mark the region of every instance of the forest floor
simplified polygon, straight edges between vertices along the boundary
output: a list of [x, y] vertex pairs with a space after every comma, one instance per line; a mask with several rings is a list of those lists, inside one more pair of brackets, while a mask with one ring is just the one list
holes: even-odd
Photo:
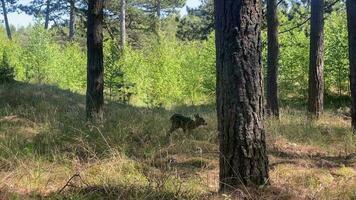
[[[216, 125], [216, 114], [213, 106], [199, 106], [177, 107], [171, 110], [160, 108], [155, 109], [135, 107], [114, 102], [106, 102], [105, 123], [103, 127], [95, 127], [85, 122], [85, 96], [51, 86], [44, 86], [21, 83], [9, 85], [0, 85], [0, 199], [156, 199], [297, 199], [356, 199], [356, 139], [352, 134], [349, 127], [350, 121], [343, 108], [335, 107], [328, 108], [320, 120], [314, 121], [308, 119], [304, 110], [283, 105], [280, 120], [267, 119], [265, 124], [268, 142], [270, 169], [270, 184], [257, 189], [242, 187], [228, 194], [218, 194], [218, 149]], [[190, 116], [197, 112], [206, 119], [208, 125], [197, 129], [188, 134], [178, 131], [173, 135], [171, 142], [167, 142], [166, 133], [170, 126], [169, 118], [174, 112]]]

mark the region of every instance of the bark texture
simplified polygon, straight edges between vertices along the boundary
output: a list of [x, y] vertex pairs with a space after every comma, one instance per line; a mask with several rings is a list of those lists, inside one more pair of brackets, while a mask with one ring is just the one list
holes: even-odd
[[1, 0], [3, 12], [3, 14], [5, 25], [6, 30], [8, 38], [9, 39], [10, 39], [11, 41], [12, 37], [10, 26], [8, 20], [6, 5], [6, 4], [5, 0]]
[[103, 63], [103, 35], [102, 31], [103, 27], [102, 25], [103, 19], [103, 0], [89, 0], [88, 10], [87, 31], [87, 85], [86, 102], [86, 106], [87, 118], [92, 121], [99, 122], [103, 121], [103, 108], [104, 100], [103, 91], [104, 85], [103, 74], [104, 70]]
[[319, 118], [323, 112], [324, 96], [324, 77], [323, 73], [324, 65], [324, 41], [323, 37], [324, 27], [323, 11], [324, 7], [324, 0], [311, 0], [311, 19], [310, 48], [310, 55], [309, 78], [309, 91], [308, 106], [308, 110], [314, 117]]
[[75, 0], [69, 0], [70, 7], [70, 11], [69, 15], [70, 13], [69, 26], [69, 40], [73, 40], [75, 36], [75, 23], [76, 19], [75, 8]]
[[262, 17], [261, 4], [261, 0], [215, 0], [216, 22], [216, 44], [217, 56], [216, 60], [217, 74], [217, 108], [218, 126], [220, 146], [220, 190], [223, 191], [242, 184], [247, 185], [262, 185], [268, 182], [268, 160], [266, 152], [265, 132], [263, 122], [263, 95], [261, 53], [261, 23]]
[[121, 30], [121, 43], [120, 45], [122, 50], [124, 50], [126, 43], [126, 0], [121, 0], [121, 14], [120, 12], [121, 18], [120, 16], [121, 20], [120, 28]]
[[347, 0], [346, 4], [347, 6], [347, 13], [349, 41], [349, 51], [350, 73], [350, 78], [351, 98], [352, 102], [351, 106], [352, 128], [355, 135], [356, 131], [356, 0]]
[[51, 4], [50, 0], [47, 0], [46, 2], [46, 6], [45, 21], [45, 29], [48, 29], [49, 25], [50, 11], [50, 4]]
[[277, 4], [277, 0], [267, 0], [267, 22], [268, 32], [267, 36], [268, 46], [267, 71], [267, 101], [266, 110], [268, 115], [279, 117], [278, 94], [278, 86], [277, 82], [278, 76], [278, 66], [279, 52], [278, 31], [278, 27]]

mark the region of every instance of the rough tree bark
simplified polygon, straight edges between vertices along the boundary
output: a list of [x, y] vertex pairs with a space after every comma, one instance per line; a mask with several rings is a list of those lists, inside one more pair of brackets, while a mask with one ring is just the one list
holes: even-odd
[[279, 52], [278, 31], [278, 27], [277, 4], [277, 0], [267, 0], [267, 22], [268, 32], [267, 36], [268, 46], [267, 71], [267, 101], [266, 110], [268, 115], [272, 116], [279, 117], [278, 94], [278, 86], [277, 82], [278, 76], [278, 66]]
[[50, 2], [51, 4], [50, 0], [48, 0], [46, 1], [46, 5], [45, 20], [45, 29], [48, 29], [49, 25], [50, 10]]
[[6, 4], [5, 0], [1, 0], [2, 4], [3, 13], [5, 25], [6, 30], [8, 38], [9, 39], [11, 40], [12, 38], [10, 26], [8, 20], [6, 5]]
[[87, 25], [87, 82], [86, 105], [87, 119], [91, 121], [97, 122], [101, 122], [103, 119], [103, 108], [104, 100], [103, 91], [104, 85], [103, 74], [104, 70], [103, 63], [103, 35], [102, 31], [103, 27], [102, 25], [103, 19], [103, 0], [89, 0], [88, 8]]
[[309, 91], [308, 106], [308, 110], [315, 118], [319, 118], [323, 112], [324, 90], [324, 79], [323, 75], [324, 61], [324, 47], [323, 32], [324, 20], [323, 18], [324, 0], [311, 0], [311, 17], [310, 22], [311, 22], [310, 45], [310, 55], [309, 78]]
[[262, 76], [261, 47], [261, 27], [262, 13], [260, 0], [215, 0], [216, 22], [216, 44], [217, 56], [216, 60], [217, 74], [217, 108], [218, 126], [220, 146], [220, 190], [223, 191], [242, 184], [247, 185], [262, 185], [267, 183], [268, 179], [268, 160], [266, 150], [265, 134], [263, 122], [263, 95]]
[[349, 51], [350, 73], [350, 78], [351, 98], [352, 102], [351, 107], [352, 127], [354, 135], [356, 132], [356, 0], [347, 0], [346, 4], [347, 6], [347, 15], [348, 25]]
[[120, 46], [122, 51], [124, 50], [126, 43], [126, 15], [125, 17], [126, 13], [126, 0], [121, 0], [121, 11], [120, 15], [121, 21], [120, 27], [121, 31], [121, 42]]
[[69, 1], [70, 7], [70, 11], [69, 15], [70, 13], [69, 26], [69, 40], [73, 40], [75, 36], [75, 22], [76, 18], [75, 13], [75, 0], [71, 0]]

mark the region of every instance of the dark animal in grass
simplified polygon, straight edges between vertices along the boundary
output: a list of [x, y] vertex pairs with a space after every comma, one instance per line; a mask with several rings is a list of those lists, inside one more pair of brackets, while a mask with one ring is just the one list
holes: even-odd
[[183, 116], [184, 115], [178, 114], [174, 114], [170, 119], [171, 123], [171, 127], [169, 131], [169, 133], [171, 133], [176, 130], [180, 128], [182, 128], [184, 132], [186, 132], [194, 129], [198, 127], [203, 125], [207, 125], [207, 124], [204, 119], [197, 114], [194, 115], [195, 120], [192, 120], [191, 118]]

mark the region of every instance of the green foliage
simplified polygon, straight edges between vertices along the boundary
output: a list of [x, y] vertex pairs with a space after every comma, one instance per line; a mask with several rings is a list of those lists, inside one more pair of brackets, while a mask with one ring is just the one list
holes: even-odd
[[347, 32], [346, 11], [339, 11], [337, 12], [333, 12], [327, 19], [325, 23], [325, 83], [327, 92], [331, 94], [335, 93], [342, 94], [348, 94], [349, 88], [349, 78], [348, 80], [349, 72], [348, 47], [348, 36]]
[[202, 0], [202, 5], [201, 5], [197, 8], [196, 9], [188, 8], [187, 9], [188, 14], [181, 19], [178, 26], [177, 37], [181, 39], [182, 40], [200, 40], [207, 39], [211, 33], [214, 29], [214, 9], [213, 0]]
[[[286, 99], [291, 97], [304, 98], [307, 96], [308, 84], [309, 52], [309, 25], [307, 22], [305, 25], [287, 32], [279, 34], [280, 49], [279, 72], [279, 93], [281, 98]], [[348, 66], [348, 47], [347, 40], [346, 16], [345, 11], [335, 11], [326, 16], [324, 37], [325, 43], [325, 63], [324, 68], [325, 88], [325, 92], [331, 95], [337, 93], [341, 95], [347, 94], [349, 90], [349, 84], [348, 75], [349, 71]], [[288, 30], [299, 24], [304, 15], [305, 10], [297, 6], [299, 8], [294, 8], [287, 14], [283, 14], [283, 10], [279, 13], [280, 27], [280, 31]], [[264, 63], [266, 63], [266, 56], [267, 50], [266, 45], [264, 47]], [[266, 32], [263, 33], [264, 45], [266, 42]]]
[[62, 51], [59, 52], [59, 56], [57, 64], [53, 70], [56, 76], [54, 79], [61, 88], [70, 89], [74, 91], [82, 91], [86, 86], [86, 63], [87, 65], [86, 58], [86, 54], [79, 45], [78, 43], [70, 43], [61, 47]]
[[[161, 19], [159, 32], [153, 33], [150, 26], [152, 20], [131, 3], [128, 7], [128, 14], [134, 19], [139, 18], [139, 21], [132, 22], [128, 19], [129, 26], [128, 31], [128, 45], [124, 53], [120, 53], [117, 47], [117, 41], [112, 39], [106, 39], [104, 43], [105, 89], [108, 99], [127, 101], [137, 105], [162, 106], [170, 106], [178, 104], [192, 104], [213, 103], [215, 99], [215, 54], [214, 35], [206, 28], [212, 25], [211, 1], [207, 1], [197, 9], [190, 9], [187, 16], [180, 21], [175, 15], [170, 15]], [[86, 57], [85, 42], [79, 39], [75, 42], [63, 42], [54, 30], [44, 30], [41, 24], [14, 32], [13, 42], [7, 39], [4, 30], [0, 29], [0, 54], [6, 50], [6, 64], [14, 68], [15, 80], [55, 85], [61, 88], [84, 93], [86, 84]], [[305, 4], [294, 3], [290, 9], [286, 9], [285, 4], [281, 5], [279, 11], [280, 31], [285, 33], [279, 34], [280, 47], [279, 74], [279, 94], [284, 102], [291, 98], [303, 99], [307, 96], [309, 57], [309, 23], [289, 31], [285, 32], [303, 21], [309, 12]], [[349, 92], [346, 16], [345, 11], [334, 11], [326, 15], [325, 26], [325, 85], [326, 97], [337, 94], [345, 95]], [[263, 30], [264, 58], [266, 64], [266, 32]], [[184, 25], [185, 18], [197, 22], [188, 26]], [[113, 35], [118, 34], [114, 28]], [[116, 4], [109, 8], [115, 8]], [[106, 38], [108, 32], [104, 32]]]
[[6, 48], [3, 52], [2, 60], [0, 64], [0, 83], [8, 83], [13, 81], [14, 79], [14, 68], [10, 66], [10, 65], [7, 52], [6, 53]]
[[[307, 33], [308, 30], [301, 30], [295, 29], [295, 30], [281, 34], [279, 38], [280, 42], [280, 59], [279, 78], [278, 76], [279, 81], [280, 93], [282, 97], [299, 96], [306, 96], [308, 87], [307, 83], [308, 81], [309, 52], [309, 41]], [[282, 23], [288, 20], [282, 16], [281, 23]], [[295, 26], [292, 23], [291, 26]]]
[[76, 43], [69, 43], [61, 45], [53, 39], [52, 33], [42, 28], [43, 27], [38, 24], [27, 29], [28, 34], [25, 39], [21, 38], [23, 41], [19, 41], [20, 38], [14, 38], [12, 42], [0, 41], [0, 50], [6, 49], [7, 54], [10, 65], [13, 66], [16, 72], [16, 80], [34, 83], [47, 84], [53, 84], [65, 89], [69, 89], [80, 92], [85, 88], [86, 80], [86, 52]]
[[39, 83], [54, 83], [54, 80], [56, 80], [56, 75], [53, 70], [56, 68], [58, 55], [60, 51], [58, 46], [53, 40], [49, 32], [48, 32], [38, 24], [29, 32], [29, 36], [27, 40], [24, 45], [23, 57], [24, 71], [23, 78], [27, 81]]
[[134, 85], [126, 80], [125, 81], [124, 75], [125, 75], [122, 69], [123, 63], [121, 58], [126, 55], [119, 49], [116, 41], [112, 40], [105, 41], [104, 50], [105, 79], [104, 77], [105, 84], [105, 89], [110, 99], [113, 99], [113, 97], [122, 102], [126, 103], [130, 101], [130, 98], [133, 93], [133, 89]]
[[135, 89], [138, 96], [137, 103], [142, 104], [142, 103], [155, 106], [164, 105], [169, 105], [183, 103], [188, 103], [211, 102], [213, 92], [212, 85], [215, 85], [215, 69], [214, 58], [215, 52], [213, 36], [208, 41], [200, 42], [181, 42], [170, 36], [164, 35], [160, 38], [160, 42], [151, 44], [144, 49], [135, 50], [133, 49], [128, 49], [124, 57], [124, 67], [123, 69], [127, 76], [128, 80], [136, 85]]

